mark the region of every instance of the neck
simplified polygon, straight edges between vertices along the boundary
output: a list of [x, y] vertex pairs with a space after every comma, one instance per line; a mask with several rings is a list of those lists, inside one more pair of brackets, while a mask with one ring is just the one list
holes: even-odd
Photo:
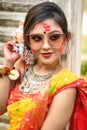
[[55, 63], [57, 64], [47, 65], [36, 64], [33, 68], [34, 73], [39, 74], [37, 75], [41, 74], [39, 75], [44, 75], [48, 73], [52, 72], [53, 74], [59, 71], [63, 68], [61, 64], [59, 63]]

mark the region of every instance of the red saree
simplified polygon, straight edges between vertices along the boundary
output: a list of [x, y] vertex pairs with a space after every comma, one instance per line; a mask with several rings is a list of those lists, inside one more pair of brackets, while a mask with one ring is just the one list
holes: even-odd
[[7, 109], [11, 120], [10, 123], [8, 130], [40, 130], [42, 126], [45, 119], [53, 98], [54, 96], [65, 89], [71, 88], [73, 87], [77, 88], [78, 93], [77, 94], [76, 103], [75, 101], [75, 106], [70, 122], [70, 126], [69, 130], [86, 130], [87, 128], [87, 82], [86, 82], [82, 79], [78, 79], [77, 76], [68, 70], [66, 69], [65, 69], [52, 76], [52, 77], [49, 84], [46, 84], [44, 88], [42, 90], [35, 94], [26, 94], [20, 93], [19, 89], [18, 88], [18, 83], [15, 88], [11, 91], [8, 103], [8, 107]]

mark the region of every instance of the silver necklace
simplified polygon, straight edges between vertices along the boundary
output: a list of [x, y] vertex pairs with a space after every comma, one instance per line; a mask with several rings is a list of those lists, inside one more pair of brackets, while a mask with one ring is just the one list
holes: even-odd
[[27, 68], [22, 77], [20, 82], [19, 89], [22, 93], [30, 93], [31, 94], [35, 92], [35, 90], [38, 90], [40, 86], [44, 84], [47, 79], [51, 77], [52, 73], [52, 72], [49, 73], [45, 75], [38, 75], [33, 72], [33, 67], [31, 66], [28, 67], [30, 68]]

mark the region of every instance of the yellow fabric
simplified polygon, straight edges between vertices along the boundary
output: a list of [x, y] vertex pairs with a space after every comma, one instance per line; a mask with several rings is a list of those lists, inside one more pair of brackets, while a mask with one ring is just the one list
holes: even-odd
[[16, 127], [17, 129], [20, 125], [21, 121], [24, 116], [25, 112], [27, 112], [27, 111], [32, 109], [36, 107], [36, 104], [33, 102], [31, 98], [25, 98], [27, 99], [23, 99], [10, 105], [9, 107], [8, 105], [8, 113], [11, 118], [12, 118], [10, 123], [10, 127], [6, 130], [16, 130]]
[[50, 92], [50, 95], [54, 93], [63, 86], [71, 83], [78, 79], [77, 75], [76, 75], [67, 69], [63, 69], [63, 70], [59, 72], [51, 78], [50, 90], [49, 94]]

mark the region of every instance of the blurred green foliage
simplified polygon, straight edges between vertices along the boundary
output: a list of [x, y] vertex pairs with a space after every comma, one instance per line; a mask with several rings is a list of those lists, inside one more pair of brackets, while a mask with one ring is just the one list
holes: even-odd
[[[81, 74], [83, 77], [83, 78], [87, 80], [87, 60], [81, 60]], [[82, 54], [83, 54], [87, 55], [87, 35], [82, 35]], [[84, 0], [84, 12], [87, 12], [87, 0]]]
[[83, 35], [82, 38], [82, 54], [87, 54], [87, 35]]
[[87, 60], [82, 60], [81, 63], [81, 75], [86, 75], [87, 73]]
[[84, 0], [84, 10], [87, 11], [87, 0]]

